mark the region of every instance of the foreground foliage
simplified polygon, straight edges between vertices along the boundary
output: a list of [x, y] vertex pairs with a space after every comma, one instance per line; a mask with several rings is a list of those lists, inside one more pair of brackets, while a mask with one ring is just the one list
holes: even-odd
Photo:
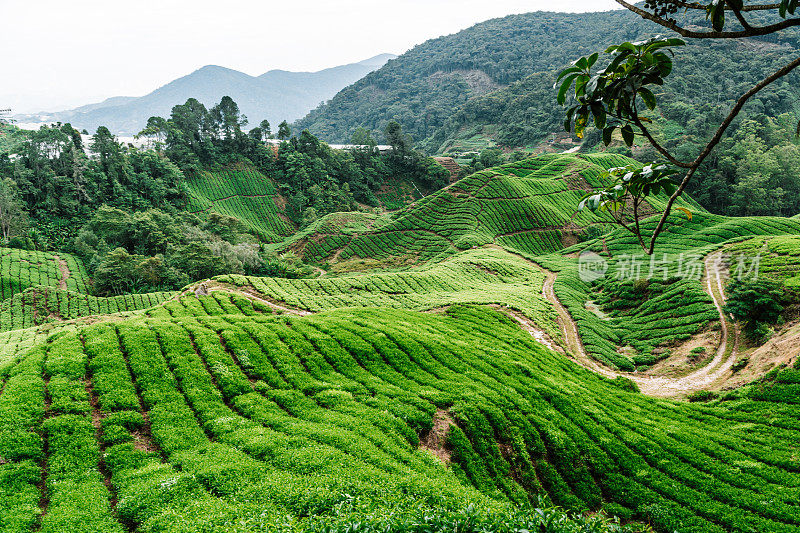
[[[799, 469], [792, 451], [799, 428], [792, 399], [797, 384], [772, 383], [757, 395], [712, 406], [655, 400], [625, 390], [541, 346], [507, 317], [485, 309], [453, 307], [445, 316], [382, 308], [339, 310], [304, 318], [272, 317], [251, 309], [246, 314], [217, 294], [171, 302], [162, 312], [57, 334], [4, 371], [0, 431], [2, 522], [5, 531], [27, 531], [39, 523], [42, 465], [46, 465], [47, 509], [40, 529], [112, 532], [135, 526], [139, 531], [252, 531], [256, 530], [385, 531], [396, 525], [409, 531], [519, 531], [549, 515], [554, 525], [542, 531], [594, 531], [549, 511], [516, 513], [546, 494], [554, 503], [575, 510], [605, 509], [609, 514], [650, 522], [658, 531], [701, 532], [744, 531], [797, 532]], [[443, 411], [453, 419], [445, 442], [452, 461], [447, 465], [417, 447]]]

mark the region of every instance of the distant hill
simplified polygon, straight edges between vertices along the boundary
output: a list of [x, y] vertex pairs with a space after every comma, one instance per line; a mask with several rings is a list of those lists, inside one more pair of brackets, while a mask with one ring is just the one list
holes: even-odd
[[[388, 121], [394, 119], [430, 152], [445, 152], [455, 144], [465, 146], [471, 137], [484, 137], [513, 148], [536, 145], [553, 133], [563, 131], [563, 110], [556, 104], [553, 86], [557, 72], [582, 55], [606, 49], [610, 44], [647, 38], [664, 33], [664, 29], [625, 10], [586, 14], [535, 12], [486, 21], [458, 33], [427, 41], [348, 87], [296, 124], [296, 129], [306, 129], [330, 142], [345, 142], [360, 125], [380, 134]], [[733, 97], [795, 55], [798, 47], [797, 34], [787, 32], [768, 41], [692, 43], [679, 53], [676, 71], [659, 96], [666, 105], [660, 108], [668, 119], [688, 128], [686, 133], [704, 135], [704, 121], [687, 115], [686, 110], [699, 109], [700, 101], [721, 109], [729, 109]], [[748, 110], [773, 116], [793, 111], [798, 76], [786, 78], [758, 96]]]
[[396, 55], [383, 54], [358, 63], [339, 66], [316, 72], [295, 72], [273, 70], [256, 77], [220, 66], [209, 65], [169, 83], [142, 97], [113, 97], [99, 103], [91, 104], [67, 111], [17, 116], [18, 122], [70, 122], [74, 127], [92, 132], [100, 125], [104, 125], [118, 135], [132, 135], [140, 132], [150, 115], [168, 116], [172, 107], [194, 97], [207, 106], [215, 105], [225, 95], [231, 96], [239, 105], [243, 113], [255, 124], [266, 118], [275, 125], [283, 120], [294, 121], [301, 117], [318, 104], [333, 97], [338, 91], [385, 64]]

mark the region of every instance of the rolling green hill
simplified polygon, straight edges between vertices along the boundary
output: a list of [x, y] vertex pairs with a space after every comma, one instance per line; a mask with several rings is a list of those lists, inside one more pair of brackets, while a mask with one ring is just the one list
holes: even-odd
[[502, 250], [489, 247], [461, 252], [443, 261], [408, 271], [348, 275], [332, 278], [301, 280], [231, 275], [214, 278], [218, 282], [241, 288], [251, 288], [259, 295], [296, 308], [315, 312], [350, 307], [386, 307], [425, 311], [460, 304], [496, 304], [518, 311], [536, 323], [552, 337], [557, 339], [561, 335], [556, 325], [554, 311], [541, 295], [545, 276], [535, 264]]
[[[458, 516], [486, 513], [508, 518], [511, 503], [522, 504], [545, 492], [558, 504], [575, 510], [604, 508], [617, 515], [648, 521], [661, 531], [696, 532], [750, 531], [791, 532], [799, 530], [797, 446], [796, 385], [775, 383], [765, 395], [708, 406], [652, 399], [625, 390], [544, 348], [503, 314], [478, 308], [456, 307], [441, 315], [382, 308], [337, 310], [303, 318], [193, 312], [194, 303], [180, 312], [99, 324], [57, 334], [6, 371], [0, 403], [1, 519], [4, 531], [170, 531], [294, 531], [370, 530], [451, 510]], [[445, 428], [446, 448], [429, 439], [433, 427]], [[211, 297], [186, 298], [206, 304]]]
[[[575, 207], [584, 189], [597, 184], [604, 169], [631, 162], [622, 156], [559, 154], [539, 157], [480, 172], [393, 213], [330, 213], [270, 248], [294, 251], [323, 266], [314, 280], [225, 275], [187, 286], [180, 292], [96, 298], [81, 263], [70, 256], [4, 249], [0, 266], [2, 288], [0, 331], [0, 530], [6, 532], [166, 533], [279, 531], [324, 533], [481, 531], [488, 532], [618, 533], [629, 528], [601, 523], [605, 515], [617, 517], [634, 528], [649, 524], [659, 533], [800, 533], [800, 462], [796, 451], [800, 429], [800, 357], [784, 353], [768, 374], [704, 403], [664, 398], [643, 371], [669, 357], [667, 351], [700, 334], [716, 333], [714, 349], [729, 359], [738, 336], [716, 309], [723, 287], [713, 288], [708, 264], [720, 251], [764, 254], [764, 274], [792, 285], [798, 271], [800, 220], [774, 217], [729, 218], [711, 214], [686, 199], [691, 215], [670, 216], [656, 259], [667, 267], [645, 281], [616, 277], [640, 251], [632, 236]], [[208, 176], [190, 185], [198, 212], [236, 203], [227, 211], [278, 240], [281, 219], [270, 183], [264, 176], [232, 171]], [[588, 249], [607, 262], [607, 276], [591, 284], [580, 279], [580, 253]], [[676, 266], [690, 255], [698, 277], [677, 278]], [[560, 510], [533, 508], [553, 505], [584, 516], [569, 518]], [[245, 198], [271, 207], [255, 211]], [[692, 385], [700, 391], [714, 383]]]
[[239, 219], [254, 233], [269, 242], [277, 242], [294, 232], [293, 224], [287, 220], [279, 206], [280, 200], [273, 181], [252, 168], [232, 169], [215, 172], [201, 172], [187, 179], [189, 194], [189, 211], [195, 213], [206, 213], [212, 211]]
[[[315, 231], [287, 241], [287, 246], [303, 255], [307, 260], [318, 262], [328, 259], [342, 261], [367, 259], [371, 261], [404, 263], [443, 257], [464, 249], [494, 243], [515, 251], [530, 254], [542, 254], [556, 251], [577, 241], [589, 225], [602, 225], [603, 220], [587, 211], [576, 213], [576, 207], [585, 190], [600, 183], [601, 173], [608, 168], [630, 164], [633, 160], [611, 154], [576, 155], [560, 154], [539, 157], [478, 172], [424, 198], [387, 218], [375, 219], [361, 231], [342, 232], [336, 224], [321, 224]], [[690, 200], [683, 205], [695, 211], [704, 211]], [[655, 203], [657, 208], [663, 200], [656, 198]]]

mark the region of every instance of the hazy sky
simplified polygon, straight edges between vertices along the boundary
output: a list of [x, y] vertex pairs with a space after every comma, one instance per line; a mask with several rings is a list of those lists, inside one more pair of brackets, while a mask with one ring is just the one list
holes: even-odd
[[207, 64], [215, 64], [258, 75], [270, 69], [315, 70], [362, 60], [384, 52], [399, 54], [428, 39], [455, 32], [490, 18], [538, 10], [579, 11], [600, 11], [619, 7], [611, 0], [290, 0], [286, 1], [202, 0], [139, 0], [135, 3], [112, 0], [0, 0], [0, 49], [4, 50], [0, 83], [0, 108], [13, 107], [16, 113], [69, 108], [119, 95], [139, 96]]

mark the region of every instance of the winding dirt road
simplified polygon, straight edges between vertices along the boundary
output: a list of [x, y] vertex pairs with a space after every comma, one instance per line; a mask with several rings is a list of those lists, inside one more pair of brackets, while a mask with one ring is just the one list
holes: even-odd
[[577, 325], [567, 310], [557, 298], [554, 291], [555, 273], [543, 270], [547, 276], [543, 286], [543, 295], [554, 307], [558, 314], [560, 327], [563, 333], [567, 350], [574, 355], [576, 361], [583, 366], [606, 377], [613, 378], [619, 376], [624, 376], [636, 382], [642, 393], [652, 396], [663, 397], [671, 397], [682, 396], [708, 387], [725, 375], [737, 359], [738, 330], [721, 309], [725, 302], [722, 280], [721, 252], [714, 252], [705, 258], [705, 271], [704, 288], [711, 297], [720, 317], [722, 338], [714, 358], [709, 364], [685, 376], [677, 378], [650, 376], [644, 376], [639, 374], [614, 371], [604, 366], [589, 356], [579, 336]]

